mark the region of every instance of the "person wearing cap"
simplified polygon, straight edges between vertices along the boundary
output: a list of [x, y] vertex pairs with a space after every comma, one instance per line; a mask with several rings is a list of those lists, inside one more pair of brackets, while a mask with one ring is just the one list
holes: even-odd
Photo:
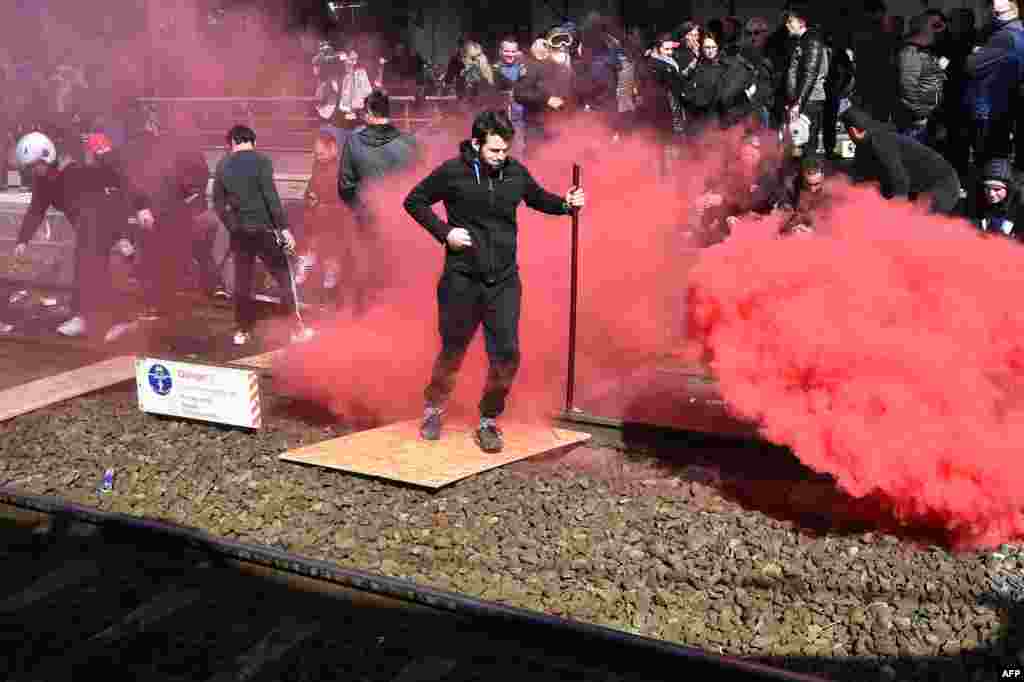
[[856, 148], [854, 163], [854, 177], [860, 181], [880, 183], [880, 191], [886, 199], [926, 196], [930, 198], [930, 209], [933, 213], [953, 214], [960, 200], [960, 180], [953, 166], [936, 151], [909, 136], [901, 135], [890, 125], [878, 122], [861, 109], [852, 106], [839, 116]]
[[980, 180], [981, 184], [980, 199], [977, 214], [973, 221], [977, 228], [987, 235], [999, 235], [1019, 241], [1024, 241], [1024, 225], [1020, 224], [1024, 217], [1021, 210], [1022, 199], [1020, 189], [1014, 178], [1014, 174], [1010, 160], [1005, 158], [995, 158], [986, 163], [981, 170]]
[[59, 156], [52, 141], [43, 133], [33, 132], [21, 138], [17, 144], [16, 155], [19, 167], [28, 170], [34, 177], [31, 202], [19, 228], [14, 254], [17, 259], [23, 257], [27, 251], [27, 244], [42, 222], [50, 207], [62, 211], [75, 231], [74, 284], [71, 305], [72, 317], [60, 325], [57, 330], [62, 336], [77, 337], [98, 329], [107, 332], [105, 340], [112, 341], [117, 335], [111, 312], [112, 292], [108, 267], [111, 248], [119, 225], [127, 221], [120, 195], [120, 173], [100, 160], [110, 147], [103, 135], [88, 138], [85, 149], [89, 159], [89, 163], [79, 163], [64, 155]]

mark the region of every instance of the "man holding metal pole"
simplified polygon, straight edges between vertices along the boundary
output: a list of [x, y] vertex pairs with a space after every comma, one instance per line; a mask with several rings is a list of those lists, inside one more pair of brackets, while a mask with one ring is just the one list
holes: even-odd
[[[499, 452], [504, 441], [495, 421], [505, 409], [506, 399], [519, 366], [520, 356], [518, 332], [522, 289], [517, 266], [517, 206], [521, 202], [538, 211], [552, 215], [569, 215], [584, 206], [584, 191], [574, 186], [562, 198], [543, 189], [522, 164], [506, 155], [515, 133], [512, 124], [504, 112], [485, 111], [474, 119], [471, 139], [461, 143], [460, 156], [442, 164], [412, 190], [404, 202], [405, 210], [446, 248], [445, 267], [438, 286], [439, 328], [442, 343], [425, 396], [426, 407], [420, 433], [425, 440], [440, 439], [442, 415], [469, 345], [479, 326], [483, 324], [490, 371], [479, 407], [481, 416], [475, 439], [484, 452]], [[436, 202], [444, 202], [448, 221], [444, 223], [431, 208]]]

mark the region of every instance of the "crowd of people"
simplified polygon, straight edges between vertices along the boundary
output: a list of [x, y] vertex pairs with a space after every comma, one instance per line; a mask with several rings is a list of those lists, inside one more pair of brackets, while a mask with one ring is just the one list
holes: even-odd
[[[738, 131], [741, 142], [698, 194], [686, 228], [692, 244], [704, 247], [725, 239], [740, 220], [779, 215], [779, 236], [814, 233], [830, 216], [829, 174], [841, 172], [876, 186], [886, 198], [920, 200], [932, 213], [966, 216], [983, 232], [1022, 240], [1019, 145], [1017, 104], [1024, 71], [1024, 31], [1015, 0], [991, 0], [991, 23], [975, 35], [972, 14], [928, 10], [910, 19], [905, 34], [880, 0], [865, 0], [863, 20], [833, 31], [821, 30], [802, 10], [787, 11], [774, 26], [764, 17], [681, 23], [677, 29], [650, 37], [599, 18], [555, 27], [525, 44], [511, 34], [498, 40], [493, 61], [479, 41], [462, 40], [440, 81], [457, 95], [456, 120], [472, 128], [457, 157], [437, 169], [414, 189], [404, 204], [409, 214], [446, 248], [446, 266], [439, 290], [442, 348], [427, 393], [423, 437], [438, 438], [444, 403], [473, 332], [484, 324], [491, 367], [478, 437], [484, 449], [501, 449], [496, 422], [518, 365], [519, 286], [516, 268], [514, 206], [521, 202], [548, 214], [568, 214], [584, 205], [580, 187], [560, 197], [539, 188], [523, 164], [560, 140], [577, 116], [589, 116], [609, 132], [602, 144], [627, 144], [638, 134], [653, 140], [663, 176], [671, 177], [702, 156], [702, 145], [725, 131]], [[315, 334], [302, 317], [299, 290], [307, 301], [364, 315], [391, 275], [367, 259], [381, 222], [363, 197], [367, 184], [411, 167], [424, 157], [422, 139], [394, 124], [391, 110], [394, 93], [424, 86], [426, 64], [402, 42], [391, 56], [361, 67], [358, 56], [324, 43], [310, 63], [314, 69], [344, 68], [340, 117], [318, 133], [297, 236], [275, 188], [271, 158], [256, 150], [256, 131], [237, 124], [226, 133], [227, 153], [214, 171], [211, 213], [205, 200], [210, 169], [186, 120], [161, 121], [141, 107], [120, 131], [94, 123], [87, 132], [61, 133], [76, 126], [74, 100], [87, 84], [74, 67], [58, 68], [54, 121], [18, 138], [15, 161], [31, 182], [32, 200], [16, 239], [15, 256], [22, 256], [49, 208], [63, 211], [75, 230], [75, 287], [71, 315], [57, 330], [68, 337], [99, 332], [110, 342], [175, 308], [184, 263], [193, 263], [208, 295], [234, 298], [237, 323], [233, 343], [245, 346], [254, 336], [257, 314], [251, 297], [256, 259], [278, 281], [281, 298], [294, 322], [292, 341], [307, 341]], [[146, 310], [135, 320], [112, 303], [109, 257], [113, 246], [127, 256], [141, 250], [145, 265], [138, 270]], [[213, 242], [227, 233], [235, 279], [228, 287]], [[501, 264], [466, 257], [466, 248], [481, 242], [502, 247], [487, 249]], [[449, 217], [443, 223], [429, 207], [444, 201]], [[491, 317], [478, 315], [478, 301], [487, 300]]]

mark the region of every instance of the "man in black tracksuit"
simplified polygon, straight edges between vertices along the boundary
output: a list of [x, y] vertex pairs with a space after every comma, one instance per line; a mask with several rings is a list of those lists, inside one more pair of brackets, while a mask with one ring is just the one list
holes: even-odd
[[931, 200], [931, 212], [936, 213], [953, 214], [959, 202], [961, 185], [955, 169], [938, 152], [908, 136], [899, 134], [890, 126], [874, 120], [858, 107], [851, 107], [840, 117], [851, 138], [856, 144], [856, 154], [854, 162], [854, 174], [857, 180], [880, 183], [882, 195], [886, 198], [912, 198], [919, 195], [928, 195]]
[[[517, 206], [521, 202], [534, 209], [552, 215], [567, 215], [584, 204], [583, 190], [573, 187], [564, 199], [541, 188], [522, 164], [505, 156], [515, 130], [505, 113], [485, 110], [473, 122], [472, 139], [462, 142], [460, 156], [442, 164], [412, 190], [403, 204], [407, 212], [446, 248], [445, 268], [438, 286], [439, 326], [442, 346], [425, 393], [426, 409], [420, 435], [427, 441], [440, 438], [442, 412], [454, 387], [456, 375], [478, 326], [483, 323], [489, 366], [487, 382], [480, 405], [481, 421], [475, 437], [483, 451], [498, 452], [504, 444], [495, 420], [501, 414], [520, 361], [518, 333], [521, 297], [521, 286], [517, 262]], [[436, 202], [444, 202], [448, 221], [444, 223], [431, 208]]]
[[[255, 133], [247, 126], [237, 125], [229, 131], [227, 139], [232, 152], [217, 165], [213, 189], [214, 208], [220, 219], [230, 232], [235, 271], [235, 302], [237, 329], [234, 339], [235, 345], [244, 345], [250, 341], [256, 317], [255, 306], [251, 298], [253, 268], [257, 255], [282, 288], [282, 302], [293, 315], [298, 311], [295, 289], [288, 253], [294, 249], [295, 240], [288, 228], [285, 212], [273, 181], [272, 159], [254, 150]], [[300, 321], [291, 341], [305, 341], [312, 337], [312, 330], [303, 326]]]

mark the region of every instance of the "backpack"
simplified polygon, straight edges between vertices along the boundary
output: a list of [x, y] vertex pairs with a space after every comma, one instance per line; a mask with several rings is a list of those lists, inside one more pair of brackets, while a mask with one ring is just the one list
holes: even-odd
[[831, 97], [837, 99], [849, 99], [856, 90], [855, 64], [852, 49], [841, 49], [827, 48], [830, 56], [825, 86]]

